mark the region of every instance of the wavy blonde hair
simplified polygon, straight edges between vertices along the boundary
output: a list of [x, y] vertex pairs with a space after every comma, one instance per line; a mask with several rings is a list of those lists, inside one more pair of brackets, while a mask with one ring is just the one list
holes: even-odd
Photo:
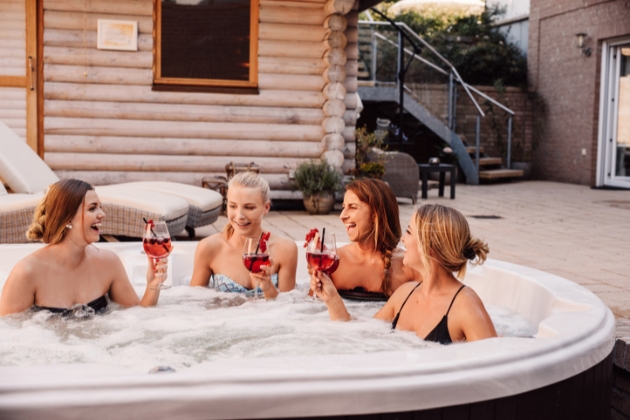
[[399, 217], [399, 209], [395, 194], [387, 184], [381, 180], [370, 178], [360, 178], [351, 182], [347, 187], [347, 191], [351, 191], [363, 202], [367, 204], [371, 212], [371, 216], [373, 221], [371, 235], [374, 242], [374, 246], [377, 251], [381, 252], [384, 266], [384, 272], [381, 291], [387, 296], [392, 295], [391, 284], [391, 261], [393, 252], [400, 240], [402, 234]]
[[[247, 171], [245, 172], [241, 172], [234, 176], [228, 183], [228, 192], [230, 187], [237, 186], [256, 189], [260, 192], [264, 204], [270, 202], [270, 188], [267, 181], [256, 173], [251, 171]], [[230, 223], [227, 223], [224, 228], [223, 231], [228, 239], [233, 235], [234, 229]]]
[[66, 227], [76, 214], [79, 207], [83, 204], [85, 196], [87, 192], [94, 189], [91, 185], [83, 181], [74, 179], [61, 180], [50, 186], [48, 191], [36, 208], [33, 220], [26, 234], [28, 239], [34, 241], [39, 241], [49, 244], [55, 244], [61, 242], [65, 236], [67, 230]]
[[458, 211], [452, 208], [437, 204], [427, 204], [418, 208], [415, 214], [415, 220], [417, 229], [415, 233], [419, 248], [422, 252], [422, 256], [425, 267], [430, 268], [429, 260], [433, 259], [446, 269], [455, 273], [460, 280], [464, 278], [468, 261], [470, 260], [477, 264], [482, 264], [486, 260], [489, 249], [487, 244], [471, 235], [468, 223], [464, 216]]

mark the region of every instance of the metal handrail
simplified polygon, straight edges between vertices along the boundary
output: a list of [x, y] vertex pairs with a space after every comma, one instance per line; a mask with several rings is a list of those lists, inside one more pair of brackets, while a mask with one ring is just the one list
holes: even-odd
[[[426, 47], [446, 64], [455, 75], [459, 82], [464, 88], [464, 89], [476, 108], [478, 113], [485, 118], [485, 114], [477, 102], [472, 95], [467, 85], [463, 80], [459, 74], [454, 66], [444, 57], [440, 54], [429, 44], [423, 39], [404, 23], [400, 22], [394, 22], [393, 24], [398, 27], [406, 29], [406, 31], [412, 35], [418, 40]], [[391, 22], [373, 21], [359, 21], [359, 24], [376, 25], [391, 25]]]
[[[439, 72], [450, 77], [454, 75], [458, 82], [464, 89], [477, 110], [478, 115], [476, 123], [476, 145], [477, 143], [476, 158], [477, 168], [479, 171], [479, 135], [480, 123], [479, 116], [485, 117], [485, 114], [473, 96], [471, 91], [510, 114], [508, 121], [507, 157], [506, 161], [508, 169], [511, 167], [511, 153], [512, 119], [516, 112], [463, 81], [456, 68], [427, 42], [404, 23], [391, 21], [374, 21], [367, 10], [369, 21], [360, 20], [359, 24], [369, 25], [372, 29], [372, 40], [375, 47], [375, 37], [383, 40], [397, 48], [402, 48], [403, 52], [406, 54]], [[433, 63], [419, 56], [415, 53], [406, 48], [402, 47], [402, 43], [399, 40], [400, 46], [383, 35], [373, 31], [373, 26], [378, 26], [381, 25], [395, 26], [399, 33], [399, 38], [402, 35], [416, 48], [415, 43], [407, 36], [410, 34], [449, 67], [450, 73]], [[451, 109], [449, 109], [449, 128], [453, 130], [451, 119]], [[372, 80], [376, 80], [375, 73]], [[379, 15], [383, 14], [375, 10]]]

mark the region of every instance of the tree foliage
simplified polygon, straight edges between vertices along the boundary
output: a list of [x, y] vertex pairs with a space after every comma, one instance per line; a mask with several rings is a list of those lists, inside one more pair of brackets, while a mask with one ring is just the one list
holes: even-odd
[[[494, 6], [486, 9], [482, 14], [463, 16], [434, 13], [426, 13], [422, 14], [412, 11], [407, 11], [395, 16], [390, 16], [393, 20], [403, 22], [422, 37], [442, 55], [455, 66], [465, 82], [478, 85], [493, 85], [499, 83], [505, 86], [525, 87], [527, 83], [527, 63], [526, 58], [517, 46], [509, 42], [493, 23], [504, 12], [501, 8]], [[425, 47], [421, 55], [437, 64], [436, 57]], [[388, 6], [387, 2], [382, 8], [386, 10]], [[378, 19], [375, 13], [373, 18]]]

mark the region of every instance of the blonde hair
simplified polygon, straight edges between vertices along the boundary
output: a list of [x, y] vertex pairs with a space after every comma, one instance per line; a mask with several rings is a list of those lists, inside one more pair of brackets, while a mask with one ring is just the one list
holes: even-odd
[[419, 249], [422, 250], [424, 267], [430, 268], [429, 259], [433, 259], [446, 269], [455, 273], [460, 280], [464, 278], [468, 261], [473, 261], [477, 264], [482, 264], [486, 260], [489, 249], [486, 243], [476, 238], [471, 236], [468, 222], [458, 210], [437, 204], [430, 204], [419, 207], [414, 215], [417, 228], [416, 235]]
[[79, 207], [83, 204], [85, 196], [89, 190], [94, 189], [91, 185], [83, 181], [74, 179], [64, 179], [50, 186], [48, 191], [36, 208], [33, 220], [26, 234], [28, 239], [34, 241], [39, 241], [49, 244], [55, 244], [61, 242], [65, 236], [68, 224], [76, 214]]
[[[256, 173], [251, 171], [244, 172], [241, 172], [234, 176], [228, 183], [228, 192], [231, 187], [236, 186], [255, 189], [259, 191], [262, 197], [264, 205], [270, 201], [270, 188], [267, 181]], [[233, 235], [234, 229], [230, 222], [224, 226], [223, 232], [225, 232], [228, 239]]]

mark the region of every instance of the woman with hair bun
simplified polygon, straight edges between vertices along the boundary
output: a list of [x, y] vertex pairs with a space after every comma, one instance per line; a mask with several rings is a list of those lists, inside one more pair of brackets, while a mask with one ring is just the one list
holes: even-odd
[[375, 300], [386, 301], [399, 286], [409, 281], [420, 280], [420, 274], [402, 264], [402, 250], [397, 247], [401, 237], [398, 205], [395, 195], [389, 186], [382, 181], [370, 178], [359, 178], [348, 184], [344, 197], [343, 209], [339, 217], [345, 226], [351, 243], [338, 249], [339, 265], [331, 277], [334, 284], [343, 298], [354, 300]]
[[[472, 341], [496, 336], [495, 328], [481, 300], [473, 290], [460, 282], [464, 277], [468, 261], [483, 263], [489, 250], [485, 243], [471, 236], [467, 220], [457, 210], [437, 204], [421, 206], [414, 214], [402, 239], [406, 248], [403, 264], [422, 273], [423, 283], [410, 282], [399, 287], [375, 317], [392, 323], [392, 329], [415, 331], [418, 336], [426, 340], [447, 344], [460, 341]], [[311, 279], [311, 288], [327, 305], [331, 319], [347, 321], [351, 318], [330, 278], [318, 271]]]
[[140, 300], [128, 278], [122, 262], [114, 252], [89, 246], [99, 240], [101, 224], [105, 216], [99, 199], [91, 184], [75, 179], [64, 179], [53, 184], [35, 210], [34, 219], [27, 233], [30, 240], [43, 242], [47, 245], [24, 258], [15, 265], [4, 285], [0, 301], [0, 316], [24, 311], [28, 309], [45, 310], [63, 315], [101, 313], [107, 311], [109, 299], [123, 306], [153, 306], [157, 304], [160, 291], [151, 289], [166, 279], [167, 259], [160, 259], [155, 265], [150, 257], [146, 276], [147, 287], [143, 296]]

